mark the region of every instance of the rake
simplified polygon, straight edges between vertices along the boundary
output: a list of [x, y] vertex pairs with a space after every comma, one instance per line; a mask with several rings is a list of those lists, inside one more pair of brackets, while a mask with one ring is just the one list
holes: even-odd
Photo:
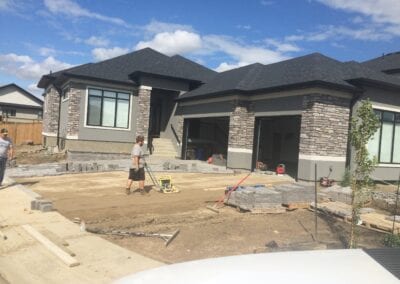
[[219, 209], [223, 207], [224, 206], [221, 206], [225, 199], [229, 199], [230, 196], [232, 192], [236, 190], [251, 174], [251, 172], [250, 172], [243, 178], [233, 187], [229, 189], [226, 193], [217, 200], [213, 206], [206, 206], [206, 208], [214, 212], [219, 213]]

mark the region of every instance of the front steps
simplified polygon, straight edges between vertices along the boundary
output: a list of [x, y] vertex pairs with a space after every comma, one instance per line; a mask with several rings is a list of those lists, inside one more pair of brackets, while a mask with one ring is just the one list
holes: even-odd
[[152, 155], [157, 157], [174, 158], [178, 156], [178, 155], [172, 141], [170, 139], [166, 138], [153, 138], [153, 151]]

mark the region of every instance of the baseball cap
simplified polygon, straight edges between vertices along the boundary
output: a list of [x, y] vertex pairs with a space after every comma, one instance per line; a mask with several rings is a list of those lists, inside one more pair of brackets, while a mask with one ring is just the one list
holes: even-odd
[[5, 128], [2, 128], [0, 132], [2, 134], [7, 134], [8, 132], [9, 131]]

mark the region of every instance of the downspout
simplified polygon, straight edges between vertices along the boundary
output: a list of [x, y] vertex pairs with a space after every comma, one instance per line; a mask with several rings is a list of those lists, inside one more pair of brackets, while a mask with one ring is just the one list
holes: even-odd
[[[352, 133], [351, 132], [351, 120], [353, 116], [353, 109], [354, 105], [358, 102], [361, 97], [361, 95], [359, 94], [354, 94], [350, 102], [350, 110], [349, 119], [348, 134]], [[345, 166], [346, 164], [346, 168], [350, 168], [351, 158], [351, 146], [350, 135], [348, 135], [347, 144], [347, 148], [346, 161]]]
[[58, 152], [60, 149], [60, 125], [61, 109], [61, 101], [62, 101], [61, 97], [62, 93], [59, 87], [54, 86], [57, 91], [59, 94], [59, 104], [58, 113], [57, 130], [57, 144]]

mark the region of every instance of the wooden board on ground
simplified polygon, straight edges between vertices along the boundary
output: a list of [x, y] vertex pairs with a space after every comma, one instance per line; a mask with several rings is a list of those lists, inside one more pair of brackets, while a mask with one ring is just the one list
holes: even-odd
[[[388, 220], [384, 219], [388, 216], [382, 214], [376, 213], [366, 213], [368, 214], [363, 214], [361, 215], [361, 219], [366, 227], [368, 227], [380, 230], [387, 232], [392, 232], [393, 226], [393, 221]], [[399, 233], [400, 231], [400, 224], [396, 223], [395, 224], [395, 233]]]
[[251, 214], [277, 214], [284, 213], [286, 212], [286, 208], [282, 207], [276, 207], [272, 208], [266, 208], [252, 209], [250, 210]]
[[281, 204], [288, 209], [286, 210], [292, 211], [290, 210], [303, 209], [308, 209], [310, 207], [310, 203], [287, 203]]
[[[325, 202], [321, 203], [318, 203], [318, 210], [319, 210], [340, 218], [346, 221], [351, 221], [351, 206], [347, 204], [339, 202]], [[311, 204], [311, 208], [315, 208], [314, 204]]]
[[33, 237], [42, 244], [51, 252], [55, 255], [67, 265], [70, 267], [78, 266], [80, 264], [76, 259], [72, 257], [66, 252], [60, 248], [55, 244], [48, 239], [30, 225], [22, 225], [23, 228]]

